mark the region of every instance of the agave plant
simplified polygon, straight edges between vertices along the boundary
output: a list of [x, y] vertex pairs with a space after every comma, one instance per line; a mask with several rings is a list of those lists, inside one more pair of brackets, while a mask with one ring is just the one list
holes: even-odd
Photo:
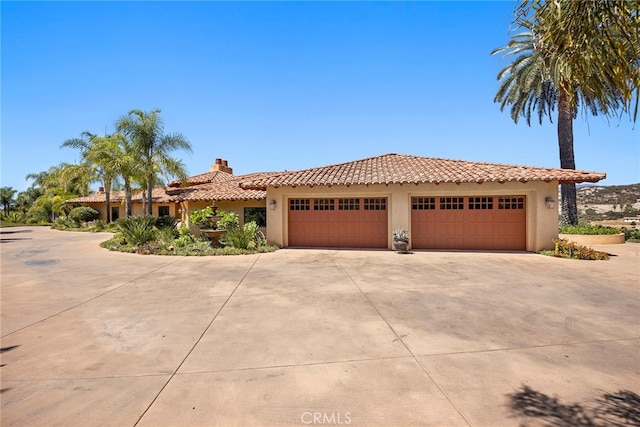
[[393, 234], [393, 240], [395, 241], [408, 242], [409, 240], [409, 236], [408, 232], [405, 228], [401, 227], [397, 227], [399, 228], [396, 228]]

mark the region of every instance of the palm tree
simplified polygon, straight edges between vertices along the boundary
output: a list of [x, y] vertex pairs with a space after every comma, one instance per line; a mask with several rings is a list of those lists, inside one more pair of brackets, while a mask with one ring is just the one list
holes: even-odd
[[[88, 193], [87, 181], [82, 176], [78, 176], [71, 172], [73, 165], [62, 163], [60, 165], [51, 167], [46, 171], [28, 174], [25, 179], [32, 179], [34, 182], [29, 190], [32, 195], [40, 194], [38, 197], [32, 200], [32, 204], [28, 210], [29, 215], [36, 218], [41, 221], [54, 221], [57, 215], [66, 214], [70, 210], [70, 206], [66, 204], [66, 200]], [[28, 202], [23, 198], [20, 204]]]
[[32, 187], [40, 187], [44, 192], [82, 196], [87, 195], [89, 190], [89, 181], [85, 174], [86, 170], [83, 165], [74, 165], [63, 162], [58, 165], [50, 167], [48, 170], [36, 173], [31, 173], [27, 175], [25, 179], [29, 180], [33, 180]]
[[2, 205], [5, 216], [8, 214], [11, 208], [15, 203], [14, 195], [18, 192], [11, 187], [5, 187], [0, 188], [0, 204]]
[[18, 193], [15, 204], [16, 208], [22, 213], [26, 213], [36, 200], [44, 194], [44, 190], [40, 187], [31, 185], [29, 188], [22, 192]]
[[[503, 57], [514, 57], [514, 61], [497, 74], [501, 84], [493, 101], [501, 103], [501, 110], [510, 105], [512, 119], [517, 123], [521, 116], [530, 124], [532, 114], [537, 114], [541, 124], [545, 115], [552, 121], [552, 114], [557, 107], [557, 130], [561, 168], [575, 169], [575, 159], [573, 147], [573, 120], [581, 109], [585, 113], [613, 117], [620, 112], [631, 113], [634, 95], [636, 99], [633, 121], [637, 116], [637, 100], [640, 77], [637, 69], [640, 62], [638, 0], [596, 0], [585, 2], [563, 0], [552, 2], [537, 0], [522, 0], [516, 10], [515, 25], [521, 32], [512, 36], [507, 46], [496, 49], [491, 54], [505, 53]], [[562, 221], [571, 225], [578, 222], [575, 184], [561, 184], [562, 205]]]
[[107, 136], [101, 137], [86, 131], [82, 133], [80, 138], [74, 138], [66, 140], [61, 147], [68, 147], [80, 149], [82, 159], [86, 167], [92, 171], [92, 175], [102, 182], [104, 187], [106, 200], [106, 218], [107, 222], [111, 222], [111, 211], [110, 198], [111, 188], [116, 175], [110, 163], [112, 154], [108, 154], [111, 150], [114, 142]]
[[105, 144], [102, 149], [105, 151], [98, 155], [104, 160], [106, 165], [123, 179], [125, 198], [125, 216], [128, 217], [132, 215], [132, 183], [144, 177], [144, 170], [143, 165], [137, 155], [136, 148], [132, 142], [126, 135], [117, 132], [107, 137], [109, 144]]
[[95, 172], [89, 163], [83, 162], [78, 164], [64, 164], [64, 167], [60, 171], [60, 176], [61, 184], [65, 191], [66, 192], [80, 196], [85, 196], [89, 194], [90, 183], [95, 180]]
[[152, 192], [155, 182], [154, 178], [158, 171], [182, 179], [186, 179], [186, 171], [183, 163], [171, 157], [170, 152], [180, 149], [191, 152], [191, 144], [179, 133], [165, 135], [159, 109], [148, 112], [140, 110], [131, 110], [127, 116], [123, 116], [117, 123], [117, 130], [128, 136], [135, 145], [142, 161], [146, 179], [147, 203], [147, 211], [149, 215], [153, 215], [152, 198]]

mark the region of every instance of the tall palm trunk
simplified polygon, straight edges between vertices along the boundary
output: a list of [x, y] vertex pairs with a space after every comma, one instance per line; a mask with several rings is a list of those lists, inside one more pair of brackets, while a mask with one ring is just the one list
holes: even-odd
[[[558, 88], [558, 139], [561, 169], [575, 169], [575, 161], [573, 143], [573, 129], [574, 107], [569, 94], [564, 88]], [[561, 185], [561, 221], [567, 224], [574, 225], [578, 223], [577, 205], [576, 196], [576, 188], [575, 183]]]
[[131, 185], [128, 179], [125, 178], [124, 186], [125, 198], [125, 218], [131, 217], [132, 213], [132, 204]]
[[150, 175], [147, 178], [147, 200], [148, 198], [147, 207], [147, 212], [149, 215], [153, 215], [152, 199], [153, 181], [153, 177], [154, 176]]
[[111, 213], [110, 192], [110, 185], [111, 184], [106, 181], [105, 182], [105, 186], [106, 208], [106, 222], [109, 223], [111, 222]]

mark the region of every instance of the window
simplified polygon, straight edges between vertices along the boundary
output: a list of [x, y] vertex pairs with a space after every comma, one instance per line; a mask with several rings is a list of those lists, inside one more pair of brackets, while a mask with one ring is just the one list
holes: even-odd
[[501, 197], [498, 197], [498, 209], [511, 210], [520, 209], [524, 209], [524, 197], [520, 196], [505, 196]]
[[435, 197], [412, 197], [412, 210], [435, 210], [436, 204]]
[[365, 198], [364, 201], [364, 210], [386, 210], [386, 198]]
[[289, 202], [290, 206], [289, 209], [293, 211], [306, 210], [310, 210], [310, 200], [308, 199], [290, 199]]
[[464, 210], [464, 197], [440, 197], [440, 210]]
[[469, 203], [468, 205], [470, 210], [493, 210], [493, 197], [469, 197]]
[[266, 227], [266, 208], [260, 207], [248, 207], [244, 209], [244, 222], [247, 223], [253, 221], [260, 227]]
[[314, 199], [314, 210], [318, 210], [322, 211], [327, 210], [334, 210], [334, 199]]
[[358, 198], [347, 198], [345, 199], [338, 199], [338, 210], [359, 210], [360, 208], [360, 199]]
[[115, 220], [119, 219], [119, 207], [111, 207], [111, 221], [115, 221]]
[[170, 215], [169, 212], [169, 206], [159, 206], [158, 209], [158, 216], [161, 217], [167, 217]]

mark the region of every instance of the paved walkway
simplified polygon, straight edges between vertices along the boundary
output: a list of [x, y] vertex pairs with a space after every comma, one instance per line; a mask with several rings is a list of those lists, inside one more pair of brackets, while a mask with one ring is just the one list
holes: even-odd
[[[374, 426], [469, 426], [575, 425], [580, 417], [601, 426], [616, 422], [640, 423], [640, 341], [639, 244], [600, 247], [616, 255], [609, 261], [574, 261], [523, 253], [422, 252], [402, 256], [389, 251], [281, 250], [271, 254], [225, 257], [162, 257], [112, 253], [97, 247], [109, 235], [62, 232], [41, 228], [1, 228], [1, 425], [30, 426], [164, 426], [341, 425]], [[614, 414], [631, 408], [622, 419]]]

